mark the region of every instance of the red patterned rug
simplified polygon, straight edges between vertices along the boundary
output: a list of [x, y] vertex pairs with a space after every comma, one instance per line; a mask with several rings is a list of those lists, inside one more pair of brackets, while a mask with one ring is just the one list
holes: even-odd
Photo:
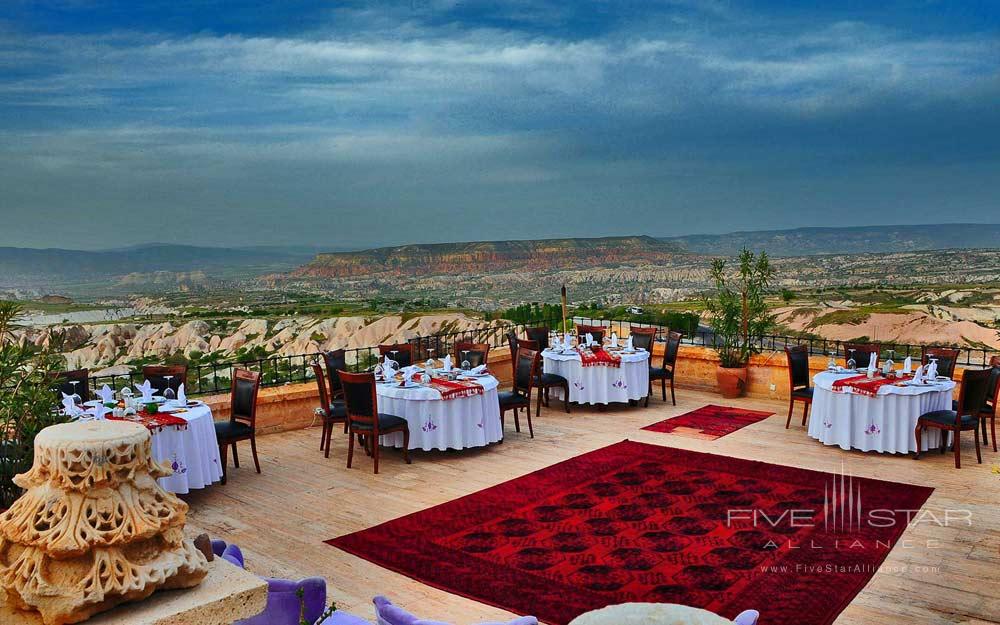
[[708, 405], [691, 412], [647, 426], [641, 429], [651, 431], [676, 434], [696, 438], [714, 440], [722, 437], [772, 416], [774, 413], [722, 406]]
[[905, 514], [893, 515], [900, 523], [885, 523], [886, 511], [918, 511], [934, 489], [872, 479], [849, 479], [831, 474], [633, 442], [623, 441], [470, 495], [362, 531], [326, 541], [332, 545], [437, 588], [558, 625], [564, 625], [581, 613], [622, 602], [670, 602], [705, 608], [731, 619], [744, 609], [758, 609], [767, 625], [829, 625], [870, 579], [905, 528]]

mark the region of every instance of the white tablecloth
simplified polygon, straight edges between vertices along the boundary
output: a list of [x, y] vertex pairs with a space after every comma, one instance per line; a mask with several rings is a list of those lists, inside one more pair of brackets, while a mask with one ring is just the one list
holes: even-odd
[[152, 451], [155, 459], [170, 466], [174, 471], [174, 475], [157, 480], [166, 491], [182, 494], [187, 493], [192, 489], [201, 489], [221, 480], [222, 468], [211, 410], [207, 405], [202, 404], [176, 415], [187, 420], [188, 424], [186, 429], [179, 430], [175, 427], [166, 427], [152, 434]]
[[[924, 413], [951, 408], [953, 390], [957, 384], [950, 380], [927, 386], [903, 386], [887, 385], [880, 388], [876, 398], [848, 392], [833, 392], [832, 385], [835, 380], [856, 375], [821, 371], [813, 378], [815, 387], [808, 428], [808, 435], [828, 445], [836, 445], [842, 448], [893, 453], [907, 453], [917, 451], [914, 432], [918, 418]], [[928, 429], [923, 432], [924, 450], [940, 445], [940, 432], [936, 429]]]
[[[572, 351], [562, 354], [547, 350], [542, 352], [544, 372], [563, 376], [569, 381], [570, 401], [583, 404], [607, 404], [645, 398], [649, 388], [649, 353], [644, 351], [633, 354], [621, 354], [621, 367], [612, 367], [600, 365], [584, 367], [579, 353]], [[562, 390], [553, 388], [550, 392], [558, 399], [562, 399]]]
[[[439, 392], [432, 388], [421, 386], [406, 389], [393, 385], [378, 384], [377, 388], [379, 412], [395, 415], [407, 419], [410, 434], [409, 449], [435, 450], [460, 449], [483, 446], [503, 439], [498, 396], [499, 381], [491, 375], [477, 380], [484, 388], [484, 394], [446, 400], [442, 400]], [[380, 437], [380, 444], [403, 448], [403, 433], [394, 433]]]

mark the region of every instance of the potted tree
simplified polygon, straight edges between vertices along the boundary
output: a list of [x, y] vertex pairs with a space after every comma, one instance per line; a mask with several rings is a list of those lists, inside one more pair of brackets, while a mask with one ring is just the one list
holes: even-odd
[[14, 333], [18, 328], [16, 320], [22, 309], [16, 303], [0, 301], [0, 511], [10, 506], [21, 494], [20, 488], [11, 481], [14, 476], [31, 468], [33, 461], [34, 437], [42, 428], [66, 420], [58, 414], [55, 395], [51, 388], [51, 374], [62, 366], [63, 360], [59, 354], [63, 338], [62, 333], [53, 333], [46, 345], [38, 347]]
[[723, 259], [712, 260], [711, 277], [715, 285], [715, 294], [706, 303], [708, 310], [712, 315], [710, 324], [714, 333], [714, 344], [719, 354], [720, 362], [716, 372], [719, 389], [723, 397], [731, 398], [742, 395], [746, 387], [748, 376], [748, 364], [752, 355], [760, 351], [758, 339], [769, 331], [774, 325], [774, 317], [769, 314], [765, 296], [773, 274], [766, 251], [757, 255], [744, 248], [737, 259], [738, 267], [736, 273], [727, 272], [727, 262]]

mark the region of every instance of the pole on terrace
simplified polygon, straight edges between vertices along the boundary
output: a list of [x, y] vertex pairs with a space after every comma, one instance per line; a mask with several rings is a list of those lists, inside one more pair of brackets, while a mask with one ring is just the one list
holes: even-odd
[[567, 290], [565, 284], [563, 284], [561, 290], [562, 323], [562, 330], [564, 334], [568, 332], [567, 319]]

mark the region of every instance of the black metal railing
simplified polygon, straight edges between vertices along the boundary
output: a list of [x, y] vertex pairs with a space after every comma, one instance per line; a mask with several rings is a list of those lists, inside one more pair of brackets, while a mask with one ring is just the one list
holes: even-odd
[[[319, 352], [261, 358], [239, 358], [201, 363], [189, 363], [186, 391], [189, 396], [229, 393], [232, 369], [236, 367], [249, 369], [261, 373], [263, 386], [269, 387], [314, 381], [311, 363], [320, 357]], [[456, 343], [468, 341], [488, 344], [494, 349], [508, 344], [507, 332], [513, 331], [520, 335], [528, 327], [561, 328], [561, 319], [544, 319], [520, 323], [506, 322], [494, 323], [467, 330], [415, 337], [405, 341], [414, 346], [414, 362], [420, 362], [432, 356], [441, 357], [446, 354], [453, 354]], [[768, 335], [755, 338], [755, 345], [762, 352], [782, 352], [786, 346], [807, 345], [811, 355], [827, 355], [833, 352], [842, 359], [844, 341], [779, 335]], [[659, 324], [618, 319], [601, 319], [573, 315], [571, 323], [603, 326], [624, 337], [631, 327], [652, 327], [657, 329], [656, 339], [662, 341], [670, 328]], [[350, 370], [361, 371], [373, 367], [379, 360], [378, 345], [345, 350]], [[142, 382], [141, 369], [118, 375], [92, 376], [89, 383], [95, 390], [105, 384], [117, 389]], [[986, 366], [992, 353], [989, 349], [948, 346], [961, 350], [957, 365], [964, 367]], [[700, 329], [683, 337], [681, 343], [716, 348], [720, 346], [721, 341], [711, 330]], [[892, 349], [899, 361], [907, 356], [920, 357], [924, 345], [881, 343], [883, 354]]]

